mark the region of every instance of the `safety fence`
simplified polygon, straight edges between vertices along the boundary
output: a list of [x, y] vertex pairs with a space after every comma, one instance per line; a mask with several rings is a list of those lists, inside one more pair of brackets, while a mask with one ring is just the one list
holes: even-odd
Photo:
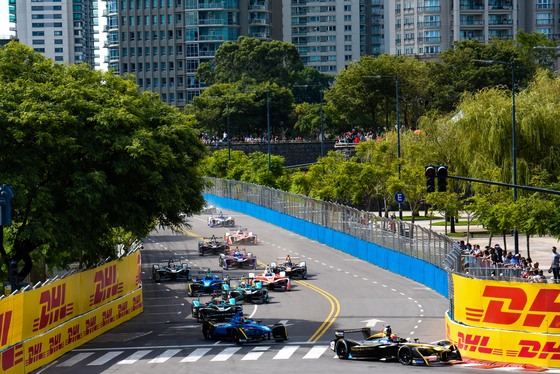
[[455, 269], [453, 263], [456, 256], [448, 257], [459, 250], [458, 244], [448, 237], [411, 223], [379, 216], [373, 213], [334, 203], [319, 200], [259, 185], [237, 181], [213, 178], [209, 178], [212, 183], [207, 192], [214, 195], [230, 199], [240, 200], [273, 210], [326, 228], [331, 229], [427, 262], [441, 269]]

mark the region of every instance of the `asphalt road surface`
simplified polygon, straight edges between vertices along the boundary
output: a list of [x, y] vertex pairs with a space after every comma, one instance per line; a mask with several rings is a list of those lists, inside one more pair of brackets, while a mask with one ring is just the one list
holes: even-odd
[[[289, 372], [324, 373], [331, 371], [410, 373], [427, 372], [424, 367], [406, 367], [394, 362], [338, 360], [329, 346], [336, 329], [370, 326], [373, 331], [379, 331], [388, 323], [399, 336], [424, 341], [438, 340], [445, 337], [444, 314], [448, 307], [448, 300], [425, 286], [386, 271], [334, 249], [248, 216], [224, 211], [234, 216], [237, 224], [257, 234], [259, 244], [244, 246], [256, 255], [261, 269], [266, 264], [289, 255], [294, 259], [308, 262], [308, 279], [294, 282], [290, 292], [271, 292], [271, 303], [260, 305], [244, 304], [244, 313], [269, 325], [280, 321], [288, 325], [289, 341], [281, 343], [270, 341], [239, 346], [226, 341], [208, 341], [203, 338], [200, 325], [191, 315], [191, 298], [187, 296], [187, 283], [183, 281], [154, 282], [151, 278], [152, 265], [173, 258], [188, 262], [193, 271], [210, 269], [220, 271], [216, 255], [198, 256], [198, 241], [200, 237], [223, 236], [227, 228], [210, 228], [207, 224], [208, 215], [190, 217], [188, 223], [192, 226], [180, 234], [166, 230], [156, 231], [145, 240], [142, 255], [144, 310], [142, 314], [59, 358], [35, 373], [72, 373], [128, 373], [221, 372], [239, 373], [252, 372], [282, 373]], [[472, 373], [474, 369], [461, 365], [434, 367], [440, 372]], [[223, 272], [234, 277], [251, 271], [228, 270]]]

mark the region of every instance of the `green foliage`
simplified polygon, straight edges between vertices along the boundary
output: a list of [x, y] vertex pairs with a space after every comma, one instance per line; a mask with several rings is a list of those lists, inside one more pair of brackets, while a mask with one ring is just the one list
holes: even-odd
[[202, 63], [197, 72], [197, 78], [207, 86], [219, 83], [232, 83], [242, 81], [251, 82], [255, 84], [267, 82], [275, 83], [280, 86], [288, 87], [297, 82], [299, 76], [304, 70], [304, 66], [301, 60], [296, 46], [291, 43], [276, 41], [267, 42], [255, 38], [241, 37], [236, 41], [227, 41], [220, 45], [214, 56], [212, 63]]
[[268, 122], [270, 122], [271, 134], [278, 134], [283, 126], [287, 128], [293, 128], [292, 110], [293, 102], [293, 96], [291, 90], [269, 82], [247, 86], [241, 82], [236, 84], [215, 84], [204, 91], [200, 96], [195, 99], [193, 111], [197, 120], [200, 131], [221, 139], [223, 132], [227, 132], [229, 120], [230, 138], [236, 140], [241, 140], [246, 136], [251, 135], [257, 138], [265, 138], [268, 131]]
[[13, 225], [4, 230], [7, 248], [2, 247], [2, 260], [12, 259], [25, 261], [20, 275], [25, 276], [31, 269], [31, 253], [41, 251], [47, 265], [63, 268], [75, 261], [87, 267], [115, 254], [115, 245], [125, 235], [140, 238], [145, 236], [157, 225], [172, 226], [181, 224], [180, 212], [191, 214], [200, 211], [204, 204], [202, 193], [204, 185], [198, 166], [206, 151], [192, 127], [192, 120], [177, 109], [166, 105], [154, 94], [140, 93], [133, 81], [98, 71], [91, 71], [84, 65], [58, 65], [18, 43], [13, 42], [0, 49], [0, 146], [3, 151], [0, 155], [2, 182], [12, 186], [15, 191]]

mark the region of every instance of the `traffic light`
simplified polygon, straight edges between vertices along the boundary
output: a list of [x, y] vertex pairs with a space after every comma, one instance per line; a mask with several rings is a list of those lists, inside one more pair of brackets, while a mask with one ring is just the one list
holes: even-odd
[[447, 187], [447, 179], [448, 171], [447, 166], [443, 165], [440, 165], [437, 169], [437, 176], [438, 180], [437, 189], [438, 192], [445, 192]]
[[425, 171], [426, 181], [427, 191], [428, 193], [435, 192], [435, 184], [436, 170], [435, 166], [431, 165], [427, 166], [426, 165]]

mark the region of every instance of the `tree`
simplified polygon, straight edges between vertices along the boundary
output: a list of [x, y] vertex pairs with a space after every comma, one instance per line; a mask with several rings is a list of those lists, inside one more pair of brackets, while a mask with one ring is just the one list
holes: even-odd
[[[227, 131], [227, 123], [229, 115], [231, 138], [242, 138], [251, 135], [264, 140], [268, 131], [268, 121], [270, 120], [271, 134], [277, 134], [282, 126], [293, 128], [292, 109], [294, 99], [290, 89], [268, 82], [251, 85], [246, 85], [243, 81], [233, 84], [216, 84], [209, 87], [199, 96], [195, 100], [194, 108], [191, 112], [195, 114], [200, 129], [212, 135], [221, 135], [223, 131]], [[266, 117], [270, 114], [270, 119]]]
[[232, 83], [242, 81], [254, 84], [266, 82], [271, 82], [284, 87], [288, 87], [297, 82], [304, 68], [297, 47], [292, 43], [276, 41], [263, 41], [259, 39], [241, 36], [237, 41], [227, 41], [221, 44], [216, 52], [212, 62], [202, 63], [197, 71], [197, 78], [207, 86], [217, 83]]
[[189, 119], [177, 109], [166, 105], [154, 93], [140, 93], [131, 79], [124, 79], [113, 74], [90, 70], [83, 64], [68, 66], [57, 64], [19, 43], [12, 42], [0, 49], [0, 169], [3, 183], [12, 186], [15, 193], [12, 225], [1, 231], [5, 237], [0, 252], [5, 263], [13, 260], [24, 263], [18, 275], [20, 280], [31, 271], [33, 254], [41, 255], [49, 267], [65, 268], [74, 261], [87, 268], [102, 259], [115, 257], [116, 238], [130, 234], [136, 238], [145, 237], [156, 225], [175, 227], [183, 222], [179, 213], [193, 214], [200, 211], [205, 203], [202, 194], [205, 184], [199, 170], [199, 163], [206, 153], [205, 147], [198, 139]]

